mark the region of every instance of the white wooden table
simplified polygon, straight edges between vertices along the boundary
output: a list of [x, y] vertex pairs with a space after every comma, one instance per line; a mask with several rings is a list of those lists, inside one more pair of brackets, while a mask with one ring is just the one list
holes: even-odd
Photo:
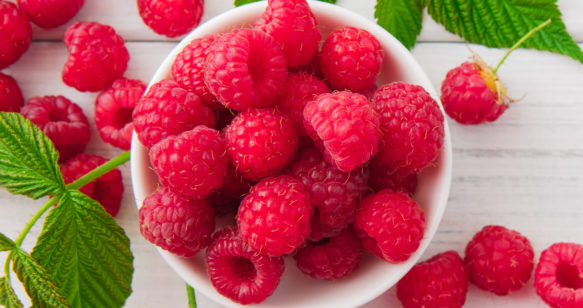
[[[513, 105], [496, 123], [477, 126], [462, 126], [450, 120], [454, 158], [453, 181], [447, 210], [436, 236], [422, 259], [451, 248], [461, 253], [469, 239], [485, 224], [500, 224], [518, 230], [530, 239], [537, 255], [552, 243], [562, 241], [583, 242], [583, 65], [564, 56], [531, 50], [517, 50], [498, 73], [512, 97], [524, 97], [521, 102]], [[101, 141], [92, 122], [95, 93], [81, 93], [62, 84], [60, 72], [67, 56], [66, 48], [61, 42], [64, 26], [50, 31], [34, 28], [34, 42], [21, 60], [4, 71], [17, 79], [26, 98], [39, 95], [62, 94], [82, 106], [92, 124], [92, 138], [86, 152], [112, 157], [121, 153]], [[126, 192], [117, 220], [128, 233], [135, 258], [135, 271], [132, 294], [127, 301], [127, 307], [186, 307], [187, 299], [183, 282], [163, 261], [153, 246], [139, 235], [136, 209], [131, 191], [128, 165], [122, 167]], [[126, 76], [148, 81], [159, 64], [177, 42], [155, 34], [144, 25], [138, 15], [135, 0], [87, 0], [85, 6], [75, 19], [101, 22], [111, 25], [126, 39], [131, 58]], [[467, 45], [426, 16], [420, 41], [412, 51], [438, 90], [447, 71], [467, 59], [470, 54]], [[14, 238], [43, 203], [12, 195], [1, 189], [0, 194], [0, 232]], [[471, 286], [465, 307], [545, 307], [536, 295], [531, 281], [521, 290], [507, 297], [497, 297]], [[583, 2], [576, 0], [558, 0], [567, 28], [581, 46], [583, 42]], [[372, 19], [375, 0], [338, 0], [338, 4]], [[203, 21], [233, 7], [232, 0], [207, 0]], [[505, 51], [470, 45], [491, 65], [497, 63]], [[365, 307], [400, 307], [393, 289]], [[23, 246], [30, 250], [41, 226], [40, 222], [29, 235]], [[198, 295], [199, 308], [218, 307], [202, 295]], [[0, 254], [2, 261], [7, 254]]]

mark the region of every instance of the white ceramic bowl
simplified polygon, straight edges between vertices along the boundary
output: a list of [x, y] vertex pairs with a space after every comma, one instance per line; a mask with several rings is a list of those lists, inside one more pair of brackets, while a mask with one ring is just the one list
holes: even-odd
[[[293, 259], [286, 258], [286, 268], [280, 283], [274, 294], [258, 306], [265, 307], [354, 307], [364, 304], [378, 296], [395, 284], [417, 261], [430, 242], [436, 231], [446, 206], [451, 180], [451, 146], [449, 129], [446, 122], [444, 146], [435, 165], [423, 171], [419, 178], [418, 188], [415, 198], [425, 212], [427, 224], [425, 234], [419, 248], [408, 261], [398, 264], [390, 264], [366, 252], [358, 269], [348, 277], [333, 282], [316, 280], [301, 273], [297, 268]], [[393, 36], [370, 20], [338, 6], [320, 2], [311, 1], [310, 5], [318, 21], [324, 39], [332, 31], [343, 26], [352, 26], [368, 30], [380, 41], [385, 54], [383, 66], [377, 80], [379, 86], [392, 81], [401, 81], [421, 85], [438, 101], [438, 97], [430, 81], [412, 55]], [[171, 78], [171, 66], [176, 56], [191, 40], [208, 34], [225, 32], [235, 28], [248, 27], [261, 15], [265, 8], [267, 2], [261, 1], [236, 8], [220, 15], [201, 25], [180, 42], [163, 62], [151, 80], [150, 85], [164, 79]], [[208, 297], [225, 306], [241, 307], [216, 291], [207, 277], [203, 251], [192, 258], [183, 258], [160, 249], [158, 250], [167, 263], [189, 284]], [[139, 208], [145, 197], [153, 192], [157, 186], [157, 179], [150, 167], [147, 151], [134, 134], [131, 151], [131, 175], [136, 203]]]

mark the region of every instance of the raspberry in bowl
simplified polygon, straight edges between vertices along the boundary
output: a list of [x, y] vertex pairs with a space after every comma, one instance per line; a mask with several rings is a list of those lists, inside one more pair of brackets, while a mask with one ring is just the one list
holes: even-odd
[[[278, 264], [275, 271], [260, 274], [275, 275], [273, 279], [280, 276], [279, 283], [275, 289], [269, 287], [270, 294], [258, 294], [253, 298], [261, 298], [261, 301], [248, 301], [249, 298], [234, 301], [225, 295], [224, 287], [215, 288], [216, 277], [209, 277], [207, 262], [209, 249], [202, 250], [194, 256], [186, 258], [158, 248], [161, 255], [174, 271], [197, 291], [223, 306], [232, 307], [240, 307], [242, 303], [252, 303], [262, 307], [355, 307], [367, 303], [397, 283], [419, 259], [431, 240], [436, 231], [443, 214], [448, 197], [451, 179], [451, 144], [448, 126], [443, 117], [443, 110], [438, 102], [438, 96], [425, 73], [406, 48], [387, 32], [372, 21], [338, 6], [316, 1], [307, 1], [317, 21], [318, 35], [311, 32], [310, 37], [319, 39], [320, 45], [335, 31], [339, 31], [335, 38], [343, 42], [360, 40], [357, 29], [363, 29], [378, 41], [379, 54], [374, 50], [378, 45], [368, 43], [375, 54], [375, 62], [371, 64], [371, 70], [379, 70], [373, 85], [368, 85], [369, 81], [359, 84], [349, 83], [345, 85], [330, 81], [326, 76], [330, 71], [334, 72], [335, 68], [327, 68], [322, 73], [320, 65], [308, 59], [318, 57], [318, 53], [311, 57], [289, 52], [290, 48], [294, 48], [294, 42], [284, 41], [280, 53], [273, 39], [280, 37], [289, 38], [278, 34], [264, 35], [256, 31], [274, 32], [274, 27], [264, 25], [270, 20], [261, 17], [266, 10], [267, 2], [263, 1], [242, 6], [224, 13], [202, 24], [179, 43], [161, 65], [150, 82], [150, 88], [163, 80], [173, 79], [173, 64], [179, 55], [193, 40], [202, 39], [215, 42], [209, 44], [209, 52], [215, 49], [221, 52], [227, 50], [225, 44], [245, 44], [253, 51], [253, 44], [263, 44], [264, 48], [257, 52], [250, 51], [245, 54], [251, 58], [256, 57], [251, 62], [261, 59], [270, 63], [260, 64], [260, 68], [255, 71], [269, 71], [269, 78], [259, 90], [247, 84], [240, 84], [239, 89], [221, 88], [226, 81], [230, 82], [236, 78], [229, 79], [222, 74], [222, 67], [212, 67], [212, 71], [205, 71], [202, 78], [227, 78], [217, 82], [206, 82], [201, 89], [202, 93], [199, 101], [189, 100], [195, 107], [206, 112], [213, 111], [221, 115], [225, 106], [236, 121], [246, 118], [250, 110], [261, 110], [266, 114], [272, 114], [279, 93], [283, 92], [286, 83], [282, 77], [283, 63], [287, 64], [288, 75], [295, 74], [299, 71], [307, 71], [327, 83], [333, 93], [343, 93], [348, 90], [351, 94], [337, 94], [333, 96], [323, 96], [322, 100], [326, 99], [344, 106], [343, 97], [353, 97], [357, 100], [350, 100], [352, 113], [336, 113], [324, 104], [317, 104], [316, 100], [302, 101], [298, 100], [298, 104], [311, 105], [314, 112], [309, 113], [309, 120], [304, 122], [312, 141], [307, 139], [305, 134], [299, 134], [288, 144], [280, 142], [275, 137], [292, 130], [297, 124], [297, 116], [278, 115], [281, 119], [274, 122], [287, 128], [271, 136], [260, 123], [257, 127], [247, 123], [244, 128], [253, 132], [250, 138], [241, 144], [237, 138], [224, 137], [230, 130], [215, 125], [216, 132], [210, 140], [219, 140], [225, 138], [226, 149], [224, 153], [217, 151], [207, 155], [203, 152], [199, 157], [211, 157], [220, 161], [224, 160], [223, 154], [228, 156], [228, 169], [235, 169], [235, 178], [229, 179], [221, 172], [224, 182], [232, 185], [244, 183], [252, 188], [234, 197], [228, 195], [230, 202], [241, 202], [241, 196], [244, 203], [249, 205], [245, 208], [261, 209], [273, 217], [277, 217], [277, 208], [269, 204], [269, 200], [261, 207], [247, 204], [255, 201], [250, 197], [260, 195], [265, 198], [265, 191], [275, 189], [271, 183], [285, 183], [285, 187], [295, 187], [284, 192], [271, 193], [276, 199], [279, 194], [298, 198], [298, 201], [286, 202], [288, 208], [301, 203], [304, 215], [313, 215], [314, 219], [310, 221], [312, 234], [306, 234], [306, 218], [300, 215], [302, 223], [300, 240], [291, 241], [285, 245], [294, 245], [291, 249], [277, 250], [260, 248], [261, 260], [284, 260], [285, 266], [282, 274]], [[376, 198], [378, 203], [393, 202], [395, 207], [391, 209], [377, 209], [385, 212], [416, 213], [419, 223], [415, 226], [417, 242], [407, 245], [406, 257], [390, 258], [386, 256], [405, 252], [387, 250], [386, 241], [401, 240], [381, 231], [371, 232], [380, 228], [373, 228], [377, 222], [371, 222], [366, 219], [375, 215], [360, 214], [358, 208], [343, 216], [340, 223], [350, 226], [344, 229], [336, 228], [336, 224], [321, 217], [330, 209], [329, 200], [333, 200], [337, 191], [344, 193], [355, 191], [346, 195], [359, 201], [365, 198], [365, 194], [391, 197]], [[298, 269], [297, 260], [299, 251], [309, 247], [317, 247], [313, 251], [324, 250], [329, 252], [329, 247], [333, 246], [337, 237], [357, 238], [365, 248], [361, 253], [353, 253], [360, 261], [356, 267], [350, 262], [350, 268], [340, 268], [339, 272], [348, 274], [331, 275], [340, 278], [329, 281], [325, 279], [316, 279]], [[211, 243], [214, 263], [212, 273], [214, 275], [218, 258], [226, 256], [216, 247], [222, 238], [218, 235], [229, 233], [238, 246], [231, 246], [238, 251], [231, 260], [239, 269], [241, 273], [255, 277], [249, 280], [255, 286], [260, 285], [261, 281], [257, 280], [263, 264], [254, 258], [258, 255], [248, 253], [258, 243], [246, 244], [246, 239], [250, 243], [255, 239], [246, 235], [242, 236], [235, 234], [245, 228], [240, 221], [257, 221], [262, 216], [240, 219], [238, 225], [234, 223], [232, 218], [218, 220]], [[137, 206], [141, 207], [144, 200], [162, 186], [150, 162], [150, 152], [134, 133], [132, 141], [131, 167], [133, 188]], [[362, 170], [376, 164], [382, 164], [397, 168], [395, 172], [386, 172], [387, 176], [406, 177], [411, 178], [411, 173], [418, 173], [411, 179], [416, 180], [417, 185], [411, 199], [404, 193], [387, 192], [387, 187], [382, 185], [373, 189], [354, 187], [348, 188], [346, 179], [348, 175], [357, 174], [362, 175], [362, 180], [357, 182], [366, 185], [370, 172]], [[385, 95], [387, 88], [383, 86], [394, 82], [401, 82], [394, 89], [412, 92], [404, 83], [420, 86], [424, 91], [414, 88], [415, 98], [421, 105], [414, 111], [408, 110], [403, 112], [412, 112], [417, 115], [407, 124], [412, 127], [411, 131], [403, 130], [401, 125], [394, 138], [387, 138], [392, 126], [382, 124], [390, 114], [389, 109], [394, 107], [393, 97], [397, 96], [397, 100], [408, 95]], [[336, 140], [347, 140], [343, 136], [335, 135], [327, 139], [322, 137], [326, 132], [319, 121], [319, 117], [333, 120], [337, 124], [346, 119], [334, 119], [334, 115], [351, 116], [350, 123], [361, 123], [354, 119], [360, 113], [368, 115], [362, 127], [374, 137], [362, 137], [368, 144], [359, 148], [359, 134], [348, 134], [357, 140], [352, 140], [355, 148], [337, 150], [332, 146]], [[242, 166], [239, 160], [234, 159], [239, 152], [231, 150], [240, 147], [251, 149], [259, 143], [271, 141], [275, 145], [264, 149], [278, 149], [260, 154], [265, 158], [259, 157], [259, 161], [263, 160], [271, 162], [275, 159], [277, 167], [261, 173], [263, 178], [248, 175], [258, 173], [238, 173], [237, 163]], [[322, 151], [321, 156], [315, 155], [317, 160], [304, 162], [317, 166], [323, 176], [306, 173], [296, 180], [289, 178], [293, 177], [292, 166], [298, 164], [299, 154], [294, 157], [288, 153], [304, 153], [306, 147], [314, 151]], [[178, 108], [170, 113], [176, 119], [172, 124], [177, 131], [172, 132], [178, 136], [185, 131], [189, 131], [195, 128], [186, 124], [182, 129], [182, 118], [174, 113]], [[399, 155], [418, 148], [432, 149], [419, 154], [414, 165], [406, 158]], [[391, 150], [387, 143], [408, 138], [421, 144], [414, 143], [395, 147], [398, 151]], [[299, 187], [300, 183], [304, 185], [321, 185], [330, 189], [328, 194], [318, 195], [318, 189], [314, 186], [303, 188]], [[416, 127], [425, 127], [429, 132], [439, 134], [428, 139], [424, 135], [412, 129]], [[284, 209], [284, 216], [276, 221], [265, 220], [265, 225], [275, 225], [294, 213]], [[380, 107], [370, 109], [362, 101], [367, 99], [372, 103], [376, 100]], [[349, 161], [344, 160], [345, 153], [359, 156]], [[367, 93], [377, 88], [382, 92], [376, 97]], [[313, 208], [305, 208], [307, 195], [312, 201]], [[436, 130], [428, 126], [438, 122], [442, 125]], [[213, 121], [208, 120], [193, 125], [210, 125]], [[265, 116], [253, 122], [262, 123], [268, 120]], [[214, 178], [217, 173], [209, 169], [208, 176]], [[434, 106], [426, 109], [425, 102], [433, 102]], [[222, 231], [229, 223], [233, 223], [228, 231]], [[247, 155], [254, 155], [257, 159], [257, 151], [253, 150]], [[256, 231], [261, 229], [261, 223], [255, 223]], [[320, 232], [317, 236], [313, 233], [317, 225]], [[178, 107], [184, 100], [176, 97]], [[269, 166], [269, 164], [257, 164], [257, 168]], [[179, 153], [173, 153], [173, 156], [188, 157]], [[367, 75], [357, 71], [353, 76]], [[273, 0], [269, 3], [283, 3], [284, 1]], [[209, 37], [222, 34], [229, 33], [223, 37]], [[316, 205], [313, 200], [319, 196], [321, 197]], [[406, 229], [401, 238], [408, 238]], [[310, 257], [308, 264], [313, 264], [314, 258]], [[217, 41], [222, 45], [212, 48]], [[216, 192], [229, 190], [221, 187]], [[212, 198], [207, 198], [208, 203], [213, 203]], [[248, 211], [244, 215], [256, 215]], [[395, 178], [393, 182], [405, 181]], [[225, 166], [223, 161], [220, 169], [223, 170]], [[377, 241], [386, 244], [377, 246]], [[313, 82], [307, 81], [309, 85], [313, 87]], [[362, 124], [352, 124], [355, 128]], [[305, 243], [297, 244], [305, 238]], [[223, 101], [221, 107], [217, 101]], [[378, 211], [375, 207], [369, 211]], [[354, 128], [347, 130], [354, 133]], [[347, 257], [349, 261], [356, 258]], [[304, 121], [307, 113], [303, 113]], [[242, 128], [236, 132], [244, 132]], [[212, 95], [219, 99], [213, 100]], [[261, 237], [261, 231], [256, 236]], [[275, 6], [269, 10], [276, 10]], [[360, 222], [356, 223], [357, 216]], [[242, 54], [232, 55], [237, 57]], [[418, 234], [420, 229], [423, 234]], [[205, 45], [201, 43], [195, 46]], [[301, 202], [298, 196], [302, 196]], [[349, 77], [355, 79], [359, 77]]]

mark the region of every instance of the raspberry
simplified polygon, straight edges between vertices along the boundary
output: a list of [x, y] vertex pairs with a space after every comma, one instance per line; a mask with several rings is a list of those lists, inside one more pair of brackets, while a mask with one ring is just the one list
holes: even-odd
[[301, 72], [289, 74], [284, 87], [282, 91], [275, 101], [275, 106], [279, 111], [288, 116], [293, 120], [298, 136], [303, 137], [307, 136], [304, 126], [303, 111], [307, 103], [317, 97], [317, 95], [330, 92], [328, 86], [322, 81], [307, 73]]
[[30, 45], [32, 38], [32, 28], [26, 16], [26, 14], [13, 3], [5, 1], [0, 1], [0, 70], [7, 67], [18, 60], [23, 55]]
[[282, 257], [270, 257], [264, 254], [258, 253], [250, 248], [241, 238], [236, 229], [226, 229], [215, 232], [212, 241], [207, 250], [206, 258], [207, 270], [211, 282], [219, 293], [239, 303], [243, 304], [260, 303], [273, 293], [279, 282], [284, 270], [284, 262]]
[[30, 120], [35, 124], [51, 139], [60, 155], [59, 161], [63, 162], [83, 151], [90, 138], [90, 131], [88, 121], [81, 108], [76, 104], [62, 96], [45, 96], [30, 98], [20, 111], [22, 115]]
[[204, 66], [209, 48], [218, 35], [209, 35], [201, 38], [197, 38], [191, 41], [177, 56], [172, 65], [172, 78], [182, 87], [197, 94], [201, 99], [202, 103], [214, 110], [220, 110], [225, 108], [208, 89], [204, 82]]
[[289, 174], [299, 180], [310, 194], [310, 199], [313, 206], [317, 207], [321, 224], [325, 227], [332, 229], [341, 228], [354, 220], [356, 213], [356, 209], [361, 199], [366, 193], [369, 174], [368, 168], [358, 168], [348, 173], [339, 170], [327, 164], [317, 150], [312, 148], [306, 148], [299, 153], [296, 160], [290, 167]]
[[141, 98], [133, 112], [133, 123], [139, 139], [143, 145], [149, 148], [163, 139], [169, 136], [176, 135], [200, 125], [213, 126], [215, 121], [215, 115], [212, 110], [201, 103], [198, 96], [180, 87], [176, 82], [169, 80], [163, 80], [151, 86], [147, 93]]
[[[419, 205], [408, 196], [406, 194], [385, 189], [373, 194], [368, 195], [361, 203], [357, 215], [355, 222], [355, 226], [365, 232], [368, 237], [369, 246], [377, 247], [384, 260], [391, 263], [397, 263], [407, 260], [417, 249], [424, 234], [425, 222], [424, 214]], [[375, 241], [376, 245], [369, 245]], [[363, 244], [366, 249], [367, 245]]]
[[382, 136], [379, 147], [378, 159], [392, 169], [404, 169], [403, 172], [418, 173], [436, 159], [443, 143], [444, 135], [444, 120], [443, 115], [437, 103], [422, 87], [401, 82], [395, 82], [383, 86], [376, 92], [372, 100], [375, 110], [381, 115], [381, 130]]
[[535, 280], [534, 284], [537, 294], [550, 306], [554, 308], [583, 307], [583, 246], [575, 243], [557, 243], [552, 245], [541, 253], [540, 259], [535, 271]]
[[441, 86], [441, 100], [446, 113], [453, 119], [462, 124], [477, 124], [494, 121], [503, 114], [509, 104], [509, 101], [505, 94], [505, 90], [501, 85], [498, 78], [491, 68], [481, 61], [475, 62], [466, 62], [448, 72]]
[[137, 2], [139, 13], [144, 23], [155, 32], [161, 35], [164, 35], [171, 38], [183, 35], [187, 33], [199, 24], [204, 11], [204, 0], [138, 0]]
[[98, 95], [95, 104], [95, 122], [100, 135], [103, 140], [108, 143], [119, 148], [126, 150], [130, 150], [133, 129], [132, 116], [132, 112], [146, 89], [146, 84], [139, 80], [120, 78], [115, 81], [113, 85]]
[[309, 194], [304, 188], [301, 182], [287, 175], [281, 175], [277, 177], [265, 178], [253, 187], [250, 192], [243, 200], [240, 205], [237, 217], [237, 222], [242, 238], [255, 251], [272, 256], [279, 256], [290, 253], [297, 247], [301, 245], [310, 233], [310, 219], [313, 214], [313, 207], [310, 202]]
[[[121, 173], [118, 169], [114, 169], [81, 188], [80, 191], [87, 195], [101, 204], [108, 213], [114, 217], [116, 216], [120, 208], [124, 190]], [[66, 184], [71, 183], [101, 165], [107, 162], [109, 159], [96, 155], [82, 153], [64, 163], [61, 168], [61, 173]]]
[[280, 46], [273, 38], [261, 31], [249, 29], [238, 29], [229, 33], [223, 34], [213, 43], [209, 52], [204, 69], [204, 80], [210, 92], [215, 95], [220, 102], [227, 107], [240, 111], [247, 110], [251, 108], [269, 107], [273, 104], [274, 100], [283, 88], [287, 75], [287, 70], [285, 56]]
[[94, 22], [75, 22], [69, 26], [64, 35], [64, 40], [69, 52], [69, 56], [64, 66], [62, 73], [62, 78], [64, 83], [82, 92], [89, 91], [100, 91], [110, 86], [114, 81], [122, 76], [126, 69], [129, 58], [129, 54], [125, 46], [123, 38], [118, 35], [112, 27]]
[[19, 112], [24, 103], [24, 99], [21, 91], [15, 79], [8, 75], [4, 74], [0, 72], [0, 111], [9, 112]]
[[44, 28], [53, 28], [65, 24], [75, 16], [84, 4], [85, 0], [18, 0], [18, 4], [27, 14], [29, 19], [38, 26]]
[[462, 260], [456, 251], [446, 251], [414, 266], [397, 284], [397, 296], [405, 308], [427, 308], [440, 307], [461, 308], [465, 302], [469, 284], [466, 271]]
[[173, 191], [195, 199], [201, 199], [222, 185], [227, 169], [228, 157], [226, 153], [224, 140], [216, 130], [203, 126], [198, 126], [191, 130], [184, 132], [177, 136], [171, 136], [161, 141], [152, 147], [150, 151], [150, 161], [162, 184], [168, 187]]
[[286, 116], [272, 109], [255, 109], [248, 111], [242, 112], [235, 117], [226, 131], [227, 150], [237, 171], [247, 178], [253, 180], [258, 180], [267, 176], [277, 175], [293, 159], [298, 147], [298, 139], [292, 121]]
[[196, 200], [189, 199], [173, 192], [167, 188], [162, 187], [144, 199], [142, 206], [139, 210], [139, 220], [140, 232], [144, 238], [163, 249], [180, 256], [189, 257], [193, 256], [203, 249], [209, 244], [214, 227], [214, 214], [213, 210], [204, 199]]
[[417, 174], [407, 172], [402, 169], [392, 169], [375, 158], [376, 159], [371, 160], [370, 168], [370, 177], [368, 183], [371, 188], [375, 191], [379, 191], [383, 189], [390, 189], [394, 191], [401, 191], [411, 196], [414, 194], [417, 187]]
[[266, 9], [254, 26], [263, 31], [272, 37], [281, 44], [286, 57], [287, 65], [291, 67], [297, 67], [306, 64], [311, 60], [318, 50], [321, 35], [317, 27], [317, 21], [309, 6], [305, 0], [288, 1], [284, 0], [268, 0], [268, 4]]
[[305, 247], [298, 248], [297, 252], [294, 256], [298, 267], [302, 272], [316, 279], [333, 280], [339, 279], [347, 276], [353, 272], [358, 266], [360, 262], [362, 254], [358, 240], [354, 235], [350, 229], [346, 229], [337, 236], [317, 242], [308, 242]]
[[324, 75], [333, 88], [340, 89], [348, 89], [352, 91], [359, 91], [373, 86], [377, 75], [379, 73], [383, 60], [383, 51], [377, 39], [371, 34], [365, 30], [347, 26], [332, 32], [324, 42], [319, 57], [320, 66]]
[[345, 91], [321, 94], [315, 100], [308, 103], [304, 110], [304, 123], [307, 133], [316, 143], [323, 152], [326, 161], [342, 171], [348, 172], [364, 164], [377, 152], [380, 135], [379, 124], [379, 117], [367, 99], [362, 95]]
[[485, 290], [490, 291], [498, 295], [506, 295], [523, 287], [530, 278], [534, 263], [534, 254], [533, 249], [528, 239], [523, 236], [519, 233], [501, 226], [488, 225], [479, 231], [467, 245], [465, 253], [465, 261], [469, 276], [470, 281], [477, 286]]

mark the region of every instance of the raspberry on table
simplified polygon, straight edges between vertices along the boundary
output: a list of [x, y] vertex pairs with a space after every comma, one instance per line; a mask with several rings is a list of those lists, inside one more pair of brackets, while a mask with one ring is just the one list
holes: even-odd
[[207, 272], [213, 285], [219, 293], [243, 305], [262, 302], [274, 292], [284, 271], [284, 261], [282, 257], [271, 257], [253, 250], [241, 237], [236, 228], [228, 228], [216, 232], [213, 236], [212, 241], [206, 251]]
[[371, 160], [369, 170], [370, 168], [370, 176], [368, 184], [373, 191], [379, 191], [383, 189], [390, 189], [394, 191], [400, 191], [412, 196], [413, 196], [416, 190], [418, 181], [417, 178], [417, 174], [408, 172], [401, 169], [393, 169], [389, 167], [375, 158]]
[[204, 11], [204, 0], [137, 0], [138, 9], [140, 16], [145, 24], [157, 34], [164, 35], [171, 38], [183, 35], [189, 32], [199, 24]]
[[59, 154], [59, 162], [63, 162], [75, 156], [83, 151], [90, 138], [90, 131], [88, 121], [82, 110], [79, 106], [63, 96], [43, 96], [30, 98], [23, 107], [20, 112], [24, 117], [30, 120], [40, 128], [46, 136], [50, 138]]
[[240, 111], [244, 111], [253, 108], [267, 107], [272, 106], [276, 97], [282, 90], [288, 73], [284, 54], [279, 43], [270, 36], [261, 31], [252, 29], [237, 29], [227, 33], [223, 34], [211, 45], [204, 68], [204, 80], [210, 92], [226, 107]]
[[18, 60], [26, 51], [30, 45], [32, 38], [32, 27], [29, 22], [25, 12], [16, 6], [14, 3], [6, 1], [0, 1], [0, 29], [3, 31], [0, 31], [0, 70], [7, 67]]
[[561, 242], [553, 244], [542, 252], [537, 266], [535, 271], [534, 284], [537, 294], [550, 306], [554, 308], [560, 308], [583, 307], [583, 245], [572, 243]]
[[417, 203], [404, 193], [385, 189], [376, 193], [368, 195], [360, 204], [354, 226], [364, 232], [358, 237], [362, 239], [362, 234], [367, 235], [363, 247], [380, 256], [386, 261], [392, 263], [398, 263], [407, 260], [417, 249], [424, 234], [425, 224], [425, 217], [421, 208]]
[[354, 272], [360, 263], [362, 253], [359, 242], [351, 228], [346, 228], [338, 235], [328, 239], [324, 239], [317, 242], [308, 241], [306, 246], [300, 247], [294, 255], [298, 268], [305, 274], [317, 279], [330, 280], [335, 280], [345, 277]]
[[120, 78], [115, 81], [112, 86], [99, 94], [96, 99], [95, 106], [95, 123], [98, 131], [102, 139], [106, 142], [116, 147], [126, 150], [130, 150], [133, 129], [132, 114], [133, 110], [138, 103], [146, 88], [146, 84], [139, 80]]
[[149, 148], [160, 141], [169, 136], [176, 135], [188, 130], [192, 129], [198, 125], [205, 125], [209, 127], [213, 127], [215, 120], [215, 115], [213, 111], [201, 103], [200, 99], [197, 95], [182, 88], [176, 82], [169, 80], [163, 80], [150, 87], [148, 91], [139, 101], [133, 112], [133, 125], [139, 139], [143, 145]]
[[95, 22], [75, 22], [68, 27], [64, 35], [64, 42], [69, 52], [69, 56], [63, 68], [62, 77], [64, 83], [82, 92], [90, 91], [91, 92], [102, 90], [110, 86], [114, 81], [122, 76], [126, 70], [129, 59], [129, 54], [122, 37], [118, 35], [112, 27]]
[[139, 210], [139, 220], [140, 232], [144, 238], [157, 246], [174, 254], [186, 257], [192, 257], [207, 246], [210, 242], [212, 233], [214, 230], [214, 212], [204, 199], [194, 200], [175, 193], [165, 187], [161, 187], [152, 194], [145, 198], [142, 205]]
[[248, 179], [253, 180], [259, 180], [265, 177], [279, 174], [282, 169], [291, 162], [298, 148], [298, 140], [293, 123], [288, 117], [272, 109], [254, 109], [242, 112], [236, 116], [226, 130], [226, 136], [227, 150], [233, 164], [238, 172]]
[[[100, 203], [109, 214], [114, 217], [118, 214], [123, 196], [124, 187], [120, 170], [116, 168], [93, 181], [81, 188], [80, 191]], [[61, 173], [66, 184], [72, 183], [79, 178], [107, 162], [109, 160], [97, 155], [82, 153], [66, 161], [61, 167]]]
[[161, 183], [173, 191], [194, 199], [201, 199], [222, 185], [227, 171], [228, 157], [226, 153], [224, 140], [216, 130], [200, 125], [191, 130], [184, 132], [177, 136], [171, 136], [161, 141], [152, 147], [149, 152], [151, 164]]
[[268, 0], [268, 4], [265, 11], [255, 24], [255, 28], [263, 31], [272, 37], [281, 44], [286, 57], [287, 65], [291, 67], [297, 67], [308, 63], [314, 56], [318, 50], [321, 34], [317, 27], [317, 20], [306, 1], [304, 0], [289, 1], [285, 0]]
[[323, 153], [325, 160], [333, 166], [347, 173], [364, 164], [377, 153], [380, 136], [380, 123], [379, 115], [374, 111], [373, 107], [363, 95], [346, 91], [337, 91], [339, 92], [321, 94], [314, 100], [308, 103], [304, 110], [304, 124], [307, 134], [314, 140], [316, 145]]
[[372, 102], [376, 111], [381, 115], [381, 135], [378, 154], [376, 158], [392, 169], [404, 169], [403, 172], [418, 173], [434, 161], [437, 157], [444, 141], [444, 117], [436, 101], [421, 86], [409, 84], [402, 82], [394, 82], [383, 86], [374, 94]]
[[462, 260], [458, 253], [454, 251], [448, 251], [436, 255], [427, 260], [416, 265], [397, 283], [397, 296], [405, 308], [437, 308], [441, 307], [456, 308], [461, 308], [465, 302], [469, 285], [466, 271]]
[[0, 71], [0, 111], [9, 112], [19, 112], [24, 103], [24, 99], [21, 91], [16, 80], [9, 75], [4, 74]]
[[287, 175], [282, 176], [265, 178], [253, 187], [240, 205], [237, 217], [237, 223], [242, 238], [254, 251], [272, 256], [279, 256], [290, 253], [297, 247], [304, 243], [310, 232], [310, 220], [313, 214], [313, 207], [310, 202], [309, 194], [304, 188], [301, 182]]
[[481, 229], [472, 239], [468, 244], [466, 248], [464, 261], [469, 275], [469, 280], [474, 284], [482, 289], [492, 292], [498, 295], [506, 295], [523, 287], [530, 278], [534, 265], [534, 251], [528, 239], [516, 231], [501, 226], [489, 225]]
[[30, 21], [43, 28], [53, 28], [65, 24], [77, 14], [84, 4], [85, 0], [18, 0], [18, 6], [26, 12]]
[[306, 137], [307, 135], [304, 125], [303, 111], [307, 103], [316, 98], [319, 94], [331, 92], [330, 90], [324, 82], [313, 76], [304, 72], [298, 72], [289, 74], [282, 91], [276, 99], [275, 102], [275, 108], [292, 119], [297, 133], [299, 137]]
[[327, 37], [322, 46], [319, 56], [319, 61], [321, 69], [326, 79], [335, 89], [342, 90], [347, 89], [353, 91], [359, 91], [373, 86], [377, 75], [380, 71], [384, 56], [383, 51], [378, 40], [366, 30], [347, 26], [334, 31]]

